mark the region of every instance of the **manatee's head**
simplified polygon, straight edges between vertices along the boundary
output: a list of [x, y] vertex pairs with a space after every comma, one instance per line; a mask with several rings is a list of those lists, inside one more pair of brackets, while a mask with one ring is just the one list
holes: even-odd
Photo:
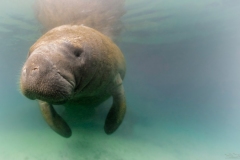
[[87, 53], [87, 47], [81, 46], [76, 47], [70, 43], [64, 42], [55, 42], [53, 43], [46, 43], [42, 45], [36, 45], [31, 48], [26, 61], [23, 67], [21, 72], [20, 83], [20, 87], [23, 94], [30, 99], [36, 99], [41, 100], [47, 102], [51, 104], [63, 104], [69, 100], [74, 94], [84, 88], [90, 80], [95, 71], [95, 69], [92, 64], [96, 62]]

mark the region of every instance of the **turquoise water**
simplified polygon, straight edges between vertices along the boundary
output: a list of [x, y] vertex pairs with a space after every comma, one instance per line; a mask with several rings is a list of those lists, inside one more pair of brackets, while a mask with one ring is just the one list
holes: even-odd
[[125, 120], [117, 132], [110, 136], [106, 136], [102, 128], [107, 110], [104, 106], [109, 106], [111, 102], [106, 102], [100, 106], [95, 116], [88, 118], [77, 124], [72, 123], [73, 135], [70, 139], [64, 139], [53, 132], [47, 125], [42, 118], [36, 102], [27, 99], [19, 92], [18, 81], [21, 68], [25, 60], [29, 48], [41, 34], [39, 25], [35, 19], [32, 10], [32, 0], [26, 0], [22, 2], [12, 0], [8, 2], [0, 2], [0, 74], [0, 95], [1, 99], [0, 108], [0, 159], [5, 160], [133, 160], [213, 160], [240, 159], [240, 76], [239, 72], [240, 62], [240, 2], [236, 0], [210, 0], [194, 1], [184, 0], [180, 2], [176, 0], [138, 0], [126, 1], [127, 12], [123, 19], [125, 27], [118, 43], [127, 60], [127, 74], [124, 83], [127, 99], [128, 109]]

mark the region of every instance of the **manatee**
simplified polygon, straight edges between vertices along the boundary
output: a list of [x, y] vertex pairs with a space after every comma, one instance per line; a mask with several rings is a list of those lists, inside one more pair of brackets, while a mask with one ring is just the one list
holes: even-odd
[[104, 101], [111, 97], [113, 98], [113, 102], [105, 121], [104, 128], [106, 134], [111, 134], [119, 127], [124, 117], [126, 110], [126, 103], [123, 84], [126, 68], [124, 56], [121, 51], [111, 39], [94, 29], [81, 25], [63, 25], [52, 29], [47, 32], [41, 37], [30, 47], [27, 59], [21, 71], [20, 84], [21, 91], [27, 98], [38, 101], [41, 112], [48, 125], [56, 132], [60, 135], [67, 138], [71, 136], [72, 133], [70, 128], [63, 118], [54, 110], [53, 105], [64, 105], [65, 107], [74, 106], [83, 106], [90, 107], [97, 106]]

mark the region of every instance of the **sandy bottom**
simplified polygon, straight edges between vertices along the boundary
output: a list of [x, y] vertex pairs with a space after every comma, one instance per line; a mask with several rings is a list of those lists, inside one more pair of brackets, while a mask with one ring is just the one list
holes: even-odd
[[2, 133], [5, 135], [1, 135], [0, 158], [2, 160], [129, 160], [145, 160], [149, 159], [153, 160], [157, 160], [162, 157], [169, 159], [173, 159], [173, 157], [162, 152], [160, 147], [149, 143], [137, 140], [133, 138], [128, 138], [116, 135], [112, 135], [110, 136], [106, 135], [102, 132], [95, 132], [92, 130], [73, 130], [74, 133], [72, 137], [68, 139], [64, 139], [53, 132], [49, 129], [44, 130], [33, 130], [29, 131], [25, 130], [19, 130], [16, 132]]
[[215, 160], [240, 159], [240, 155], [238, 153], [236, 146], [231, 149], [231, 144], [221, 141], [213, 136], [206, 135], [195, 132], [173, 131], [175, 132], [159, 130], [156, 125], [155, 128], [146, 128], [142, 126], [135, 126], [133, 130], [126, 132], [123, 125], [118, 132], [110, 136], [106, 135], [101, 129], [91, 128], [85, 128], [81, 129], [77, 128], [73, 128], [73, 136], [68, 139], [63, 138], [59, 136], [48, 127], [32, 130], [17, 128], [5, 130], [0, 132], [0, 159], [3, 160]]

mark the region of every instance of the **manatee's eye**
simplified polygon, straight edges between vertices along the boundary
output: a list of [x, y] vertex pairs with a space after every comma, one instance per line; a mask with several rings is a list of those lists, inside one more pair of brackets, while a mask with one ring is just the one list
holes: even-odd
[[81, 48], [76, 49], [74, 51], [74, 55], [77, 57], [79, 57], [83, 51]]

